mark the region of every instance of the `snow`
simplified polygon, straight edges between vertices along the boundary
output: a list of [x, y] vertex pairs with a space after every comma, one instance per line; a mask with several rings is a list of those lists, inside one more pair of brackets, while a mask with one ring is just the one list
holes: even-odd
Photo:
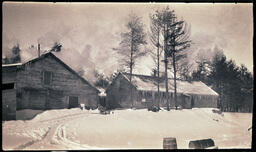
[[176, 137], [178, 149], [188, 148], [189, 141], [194, 140], [198, 140], [208, 138], [212, 138], [218, 148], [251, 148], [251, 141], [252, 131], [247, 129], [252, 126], [252, 114], [248, 113], [221, 113], [223, 114], [214, 113], [212, 108], [199, 108], [167, 111], [163, 110], [156, 112], [147, 111], [146, 109], [134, 110], [130, 109], [122, 110], [115, 110], [107, 115], [100, 114], [99, 110], [82, 110], [78, 108], [71, 109], [49, 110], [40, 113], [31, 120], [25, 120], [7, 121], [2, 123], [3, 133], [3, 149], [8, 150], [58, 150], [81, 149], [158, 149], [162, 149], [163, 145], [163, 138], [170, 137]]
[[[177, 91], [178, 93], [191, 94], [211, 95], [219, 96], [218, 95], [218, 93], [217, 93], [209, 87], [200, 81], [195, 81], [187, 82], [189, 81], [176, 80], [177, 87]], [[139, 75], [133, 75], [132, 80], [133, 85], [139, 90], [148, 91], [157, 91], [157, 79], [151, 76]], [[168, 87], [169, 92], [174, 92], [174, 90], [173, 79], [169, 79], [168, 81], [169, 85], [169, 89]], [[165, 83], [166, 82], [162, 81], [160, 83], [160, 88], [159, 88], [161, 92], [165, 92]], [[129, 81], [128, 76], [129, 78], [129, 74], [121, 74]]]
[[98, 89], [100, 93], [99, 92], [99, 96], [104, 97], [102, 96], [106, 96], [106, 92], [104, 88], [97, 87], [97, 89]]
[[2, 64], [2, 67], [6, 67], [15, 66], [19, 66], [23, 64], [21, 63], [16, 63], [12, 64]]

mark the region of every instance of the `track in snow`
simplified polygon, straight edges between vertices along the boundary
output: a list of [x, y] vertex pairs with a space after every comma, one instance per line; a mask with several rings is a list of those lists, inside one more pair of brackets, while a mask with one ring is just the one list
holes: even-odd
[[[49, 130], [45, 133], [41, 139], [38, 139], [30, 141], [24, 144], [18, 146], [13, 149], [17, 150], [21, 150], [38, 149], [49, 149], [49, 147], [52, 147], [54, 149], [59, 149], [59, 147], [63, 147], [61, 149], [65, 147], [65, 149], [70, 149], [77, 148], [88, 149], [89, 147], [85, 145], [81, 145], [68, 140], [65, 136], [65, 124], [71, 120], [77, 119], [81, 117], [82, 116], [88, 116], [88, 113], [77, 113], [79, 114], [74, 114], [66, 116], [64, 116], [52, 119], [39, 121], [41, 123], [46, 123], [51, 125]], [[47, 145], [49, 146], [44, 146]]]

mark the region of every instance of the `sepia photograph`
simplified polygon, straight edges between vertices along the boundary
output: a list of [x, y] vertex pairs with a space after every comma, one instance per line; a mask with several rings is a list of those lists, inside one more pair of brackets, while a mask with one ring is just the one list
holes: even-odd
[[12, 2], [4, 1], [2, 7], [2, 149], [7, 151], [16, 150], [106, 150], [141, 149], [252, 149], [253, 84], [253, 3], [134, 3], [52, 2]]

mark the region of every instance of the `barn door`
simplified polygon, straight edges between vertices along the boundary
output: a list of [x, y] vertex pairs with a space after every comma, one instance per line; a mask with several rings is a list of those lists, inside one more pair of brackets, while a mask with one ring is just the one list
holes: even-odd
[[191, 108], [195, 107], [194, 106], [194, 97], [192, 95], [191, 100]]
[[74, 96], [69, 96], [69, 108], [74, 108], [78, 107], [78, 97]]
[[41, 109], [39, 110], [45, 109], [46, 96], [45, 92], [37, 90], [30, 90], [29, 93], [29, 108], [34, 109]]

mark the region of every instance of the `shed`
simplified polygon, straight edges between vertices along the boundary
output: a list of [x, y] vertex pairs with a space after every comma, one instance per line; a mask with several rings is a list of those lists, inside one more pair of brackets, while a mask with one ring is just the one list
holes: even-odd
[[[119, 73], [117, 76], [106, 90], [107, 94], [107, 101], [110, 105], [110, 107], [115, 108], [121, 108], [119, 107], [127, 108], [132, 107], [141, 108], [145, 108], [156, 104], [158, 99], [160, 100], [159, 103], [161, 107], [166, 107], [167, 105], [165, 87], [165, 82], [164, 78], [157, 79], [157, 77], [151, 76], [132, 74], [132, 82], [129, 81], [130, 74], [126, 73]], [[177, 103], [184, 108], [203, 107], [211, 107], [216, 108], [217, 104], [218, 94], [213, 90], [209, 87], [200, 81], [192, 81], [190, 82], [181, 80], [177, 80]], [[168, 79], [168, 88], [170, 104], [171, 107], [174, 107], [174, 90], [173, 79]], [[160, 94], [157, 93], [157, 80], [160, 84], [159, 91], [160, 89]]]

